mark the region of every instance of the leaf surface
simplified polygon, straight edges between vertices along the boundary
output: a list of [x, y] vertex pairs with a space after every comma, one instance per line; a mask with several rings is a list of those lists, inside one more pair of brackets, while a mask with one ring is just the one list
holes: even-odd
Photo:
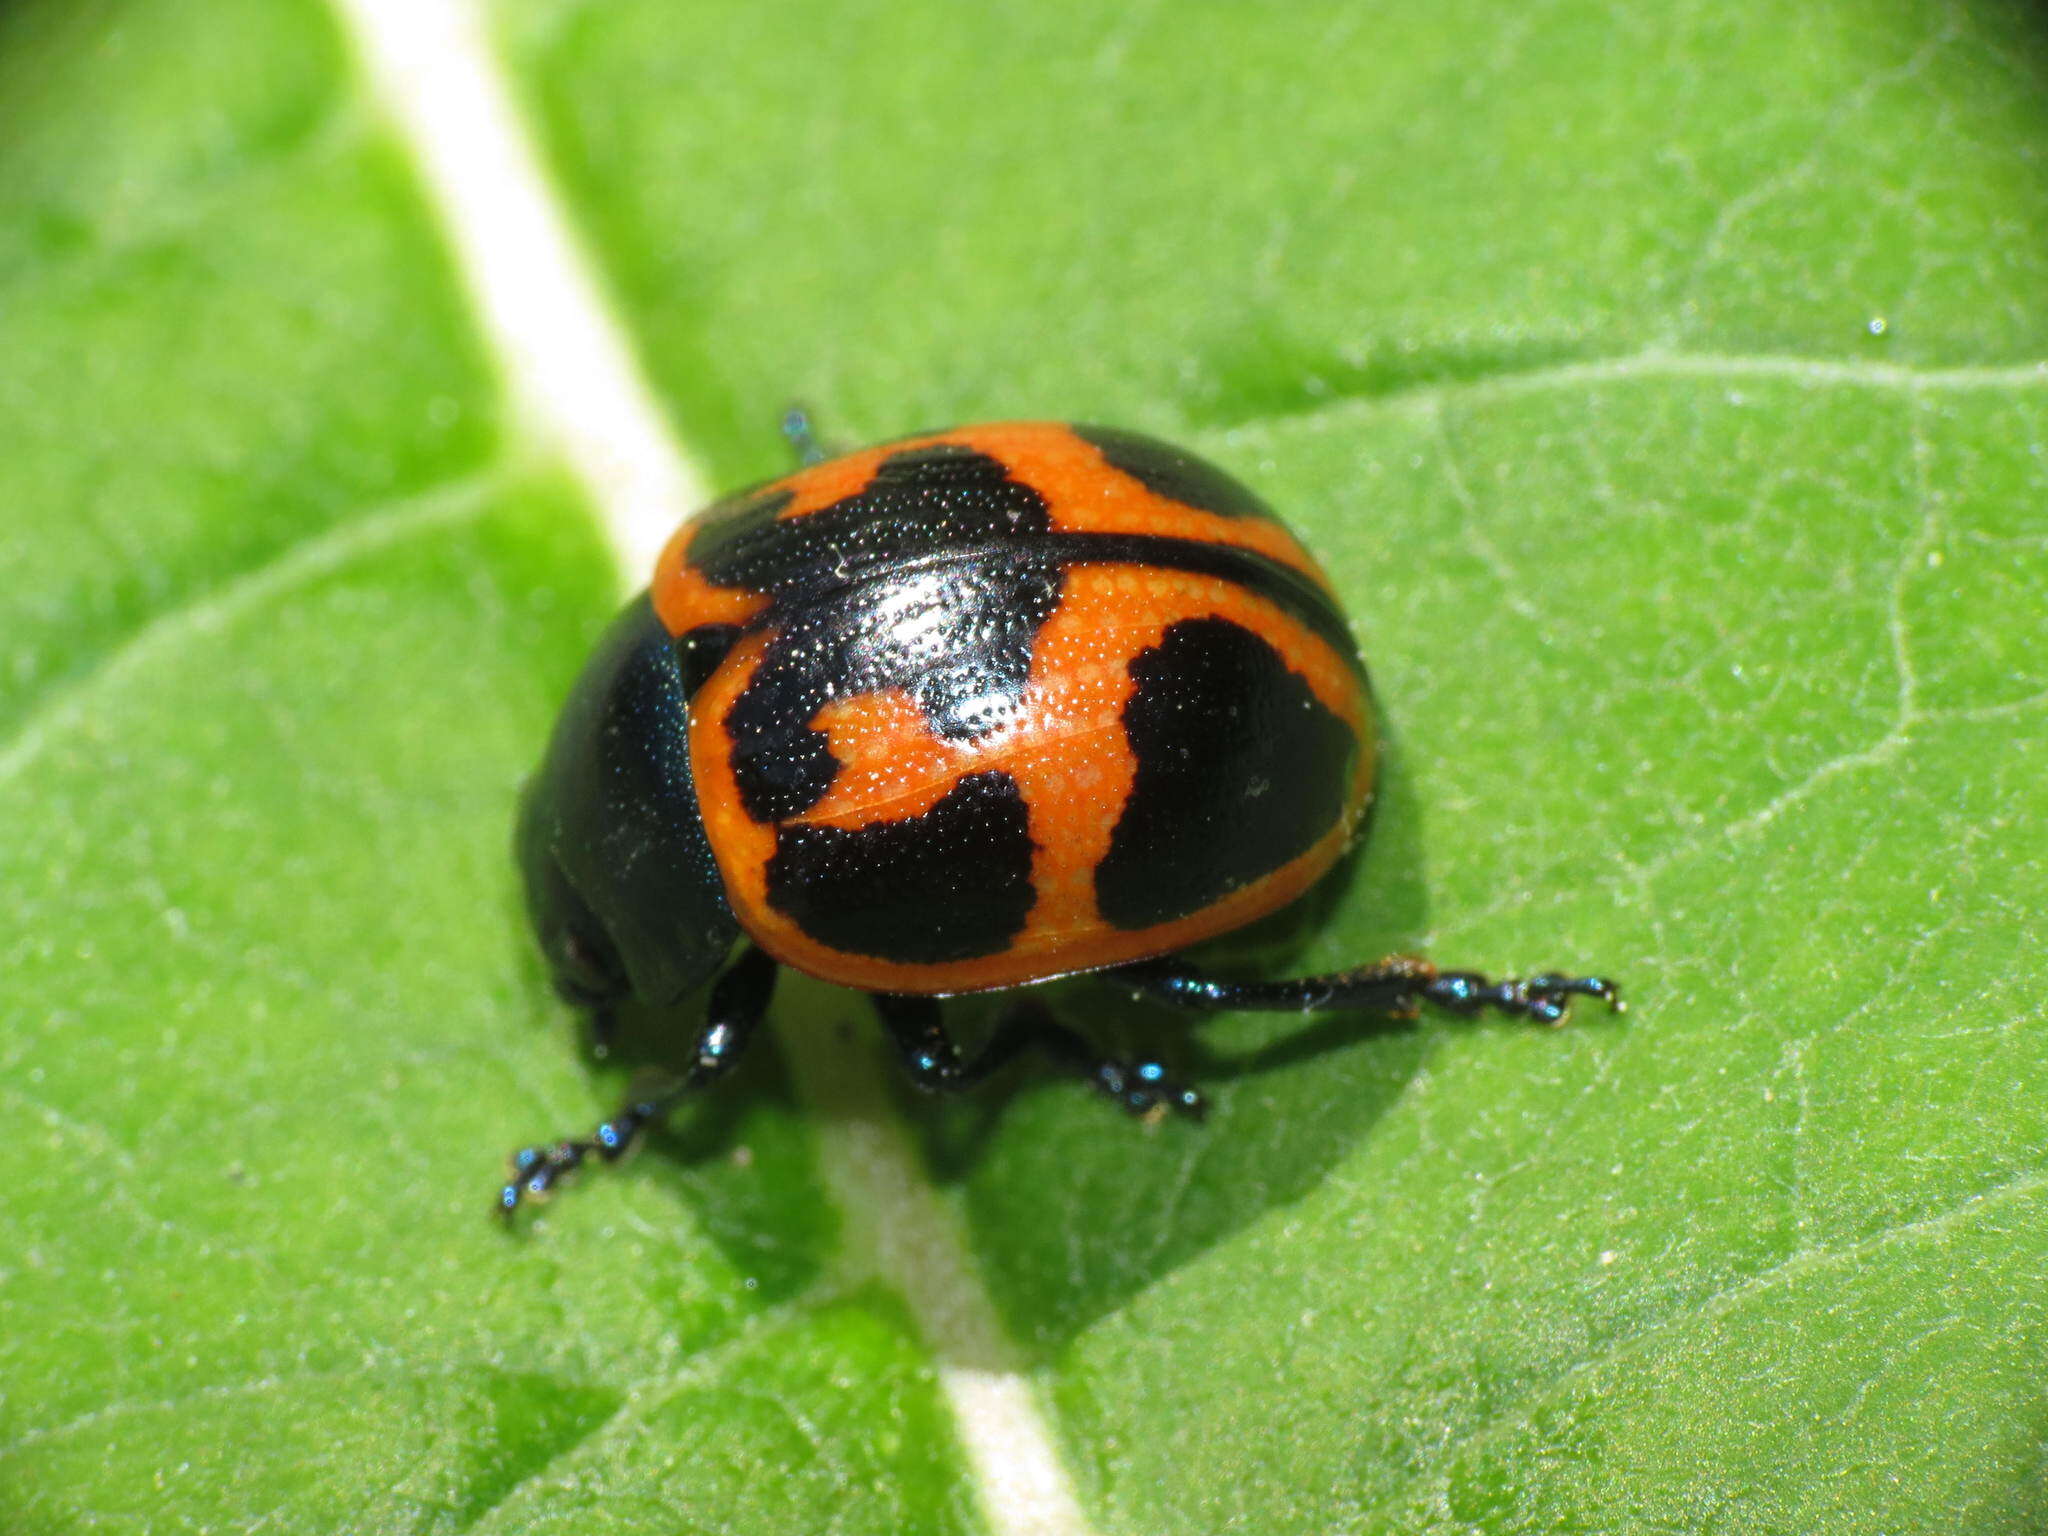
[[[1440, 1022], [1382, 1032], [1243, 1017], [1188, 1030], [1080, 983], [1056, 1000], [1106, 1039], [1162, 1044], [1212, 1092], [1208, 1125], [1134, 1126], [1078, 1088], [1021, 1075], [967, 1105], [873, 1104], [832, 1079], [862, 1055], [855, 998], [788, 987], [775, 1045], [638, 1159], [508, 1236], [482, 1217], [501, 1150], [591, 1123], [631, 1069], [589, 1062], [528, 947], [507, 846], [515, 793], [617, 588], [593, 488], [513, 409], [409, 141], [377, 110], [340, 17], [300, 0], [222, 0], [199, 22], [143, 0], [31, 1], [1, 11], [0, 546], [0, 1097], [19, 1153], [0, 1219], [0, 1524], [17, 1529], [1024, 1531], [967, 1382], [1008, 1378], [1051, 1429], [1085, 1529], [1107, 1531], [2036, 1530], [2048, 1433], [2048, 1047], [2040, 1029], [2048, 465], [2048, 73], [2038, 12], [2016, 3], [1368, 8], [1357, 4], [676, 7], [657, 0], [508, 0], [493, 13], [502, 67], [680, 447], [725, 488], [781, 468], [775, 420], [797, 398], [842, 442], [1001, 415], [1107, 420], [1182, 440], [1250, 480], [1304, 532], [1349, 600], [1389, 729], [1386, 790], [1366, 853], [1312, 916], [1218, 948], [1217, 965], [1321, 970], [1403, 949], [1499, 970], [1593, 966], [1626, 979], [1635, 1011], [1556, 1032]], [[866, 1152], [914, 1147], [917, 1188], [889, 1193]], [[964, 1296], [1004, 1337], [943, 1314]]]

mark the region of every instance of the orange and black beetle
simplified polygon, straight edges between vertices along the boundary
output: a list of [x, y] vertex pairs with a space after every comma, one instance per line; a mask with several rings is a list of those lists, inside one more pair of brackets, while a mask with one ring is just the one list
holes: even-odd
[[936, 998], [1104, 969], [1133, 991], [1195, 1008], [1407, 1012], [1424, 1002], [1558, 1020], [1572, 995], [1616, 996], [1606, 980], [1553, 975], [1498, 982], [1405, 959], [1324, 977], [1254, 984], [1211, 979], [1167, 956], [1283, 907], [1324, 875], [1352, 842], [1373, 791], [1375, 733], [1365, 670], [1328, 579], [1286, 528], [1239, 482], [1179, 449], [1121, 430], [1010, 422], [923, 435], [841, 457], [725, 499], [683, 525], [661, 557], [651, 586], [615, 621], [574, 689], [523, 808], [519, 841], [531, 915], [560, 992], [599, 1013], [626, 999], [666, 1006], [701, 985], [745, 942], [714, 987], [691, 1069], [671, 1092], [628, 1105], [590, 1137], [521, 1151], [500, 1206], [543, 1194], [588, 1156], [617, 1157], [678, 1095], [727, 1071], [765, 1010], [779, 964], [869, 993], [914, 1079], [928, 1089], [971, 1085], [1024, 1049], [1037, 1049], [1141, 1114], [1162, 1106], [1199, 1114], [1202, 1099], [1155, 1063], [1106, 1059], [1039, 1008], [1016, 1011], [977, 1056], [962, 1061], [941, 1027]]

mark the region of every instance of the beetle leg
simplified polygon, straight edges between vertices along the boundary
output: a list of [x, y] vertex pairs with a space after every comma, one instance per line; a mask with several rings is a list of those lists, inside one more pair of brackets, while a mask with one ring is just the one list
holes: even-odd
[[1410, 1018], [1426, 1003], [1468, 1017], [1487, 1009], [1549, 1025], [1563, 1022], [1574, 997], [1599, 997], [1615, 1012], [1625, 1011], [1617, 982], [1605, 978], [1546, 973], [1523, 979], [1507, 978], [1496, 981], [1474, 972], [1439, 970], [1433, 963], [1414, 957], [1394, 957], [1374, 965], [1323, 975], [1274, 981], [1236, 981], [1210, 977], [1182, 961], [1169, 957], [1120, 968], [1109, 974], [1137, 996], [1202, 1011], [1340, 1012], [1355, 1011]]
[[807, 468], [822, 462], [829, 456], [818, 439], [808, 410], [801, 405], [792, 404], [785, 411], [780, 424], [781, 433], [798, 459], [800, 467]]
[[963, 1061], [941, 1021], [939, 1001], [932, 997], [898, 994], [873, 994], [875, 1008], [915, 1085], [927, 1091], [957, 1091], [975, 1086], [1027, 1051], [1037, 1051], [1063, 1072], [1085, 1079], [1132, 1114], [1143, 1116], [1169, 1110], [1200, 1119], [1206, 1107], [1200, 1093], [1173, 1078], [1164, 1065], [1156, 1060], [1132, 1060], [1106, 1056], [1077, 1032], [1059, 1022], [1038, 1001], [1022, 1001], [1004, 1013], [991, 1037], [971, 1059]]
[[617, 1010], [611, 1003], [596, 1003], [589, 1006], [587, 1016], [591, 1053], [600, 1060], [608, 1058], [616, 1041], [618, 1031]]
[[713, 985], [705, 1022], [686, 1070], [653, 1095], [629, 1101], [585, 1138], [525, 1147], [511, 1157], [512, 1179], [503, 1186], [496, 1201], [499, 1213], [509, 1216], [525, 1201], [545, 1199], [561, 1181], [592, 1157], [614, 1163], [633, 1149], [650, 1126], [659, 1122], [683, 1097], [725, 1076], [736, 1064], [765, 1013], [773, 991], [778, 967], [766, 953], [750, 945]]

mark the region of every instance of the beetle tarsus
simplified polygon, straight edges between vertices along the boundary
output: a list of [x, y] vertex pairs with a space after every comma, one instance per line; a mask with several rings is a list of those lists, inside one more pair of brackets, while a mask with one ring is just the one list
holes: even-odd
[[1438, 972], [1420, 988], [1421, 1000], [1466, 1017], [1487, 1009], [1545, 1024], [1560, 1024], [1567, 1018], [1572, 1000], [1581, 996], [1601, 999], [1615, 1012], [1624, 1011], [1617, 983], [1604, 978], [1545, 973], [1524, 979], [1507, 978], [1496, 981], [1474, 972]]
[[1164, 1064], [1154, 1060], [1131, 1061], [1106, 1057], [1095, 1064], [1090, 1075], [1098, 1089], [1133, 1116], [1150, 1119], [1171, 1112], [1199, 1121], [1206, 1117], [1207, 1103], [1199, 1091], [1171, 1076]]
[[500, 1189], [497, 1210], [509, 1218], [523, 1202], [546, 1200], [560, 1184], [592, 1157], [608, 1163], [619, 1161], [637, 1147], [649, 1126], [677, 1101], [690, 1085], [680, 1082], [659, 1096], [630, 1103], [596, 1128], [588, 1138], [522, 1148], [509, 1160], [513, 1179]]

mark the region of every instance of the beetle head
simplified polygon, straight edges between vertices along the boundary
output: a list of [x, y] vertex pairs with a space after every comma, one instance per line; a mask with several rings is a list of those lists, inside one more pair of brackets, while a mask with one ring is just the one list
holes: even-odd
[[658, 1008], [672, 1003], [711, 977], [739, 935], [700, 815], [689, 765], [687, 693], [674, 642], [643, 593], [628, 605], [602, 637], [561, 712], [543, 764], [524, 795], [517, 841], [529, 915], [558, 990], [569, 1000], [595, 1007], [632, 999]]

